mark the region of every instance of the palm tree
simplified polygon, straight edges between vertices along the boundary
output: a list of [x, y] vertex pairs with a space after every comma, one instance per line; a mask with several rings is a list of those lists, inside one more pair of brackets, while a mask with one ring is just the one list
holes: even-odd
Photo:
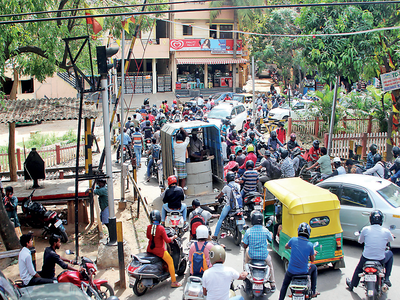
[[[234, 10], [234, 31], [237, 30], [238, 20], [241, 27], [249, 25], [254, 21], [256, 16], [262, 14], [262, 9], [241, 9], [239, 10]], [[210, 2], [210, 7], [216, 7], [214, 8], [225, 6], [256, 6], [265, 5], [264, 0], [223, 0], [219, 1], [214, 1]], [[216, 10], [214, 11], [210, 11], [210, 23], [212, 23], [220, 13], [222, 11]], [[234, 39], [233, 46], [234, 44], [233, 53], [233, 58], [236, 59], [237, 41], [237, 36], [236, 31], [233, 36], [234, 36], [233, 41]], [[236, 66], [233, 73], [233, 90], [235, 93], [236, 81]]]

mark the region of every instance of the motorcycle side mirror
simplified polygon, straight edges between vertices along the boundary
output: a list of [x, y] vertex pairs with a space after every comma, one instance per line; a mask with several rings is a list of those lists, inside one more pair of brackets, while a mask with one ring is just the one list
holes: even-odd
[[319, 242], [318, 241], [314, 243], [313, 246], [315, 248], [319, 246]]
[[356, 236], [359, 236], [361, 234], [359, 233], [361, 232], [358, 231], [354, 232], [355, 237]]
[[72, 255], [75, 253], [71, 250], [67, 250], [64, 252], [68, 255]]

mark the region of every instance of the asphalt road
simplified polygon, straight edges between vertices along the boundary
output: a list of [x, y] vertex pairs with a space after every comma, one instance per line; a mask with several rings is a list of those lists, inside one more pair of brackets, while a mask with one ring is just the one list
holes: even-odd
[[[360, 287], [354, 289], [354, 292], [350, 292], [346, 289], [345, 281], [346, 277], [351, 277], [361, 255], [362, 250], [362, 246], [355, 242], [345, 241], [344, 246], [345, 259], [346, 267], [339, 270], [328, 269], [320, 270], [318, 274], [317, 290], [322, 294], [317, 299], [329, 300], [348, 299], [358, 300], [362, 299], [366, 299], [364, 289]], [[178, 279], [183, 285], [181, 288], [175, 289], [170, 288], [170, 280], [163, 282], [151, 290], [148, 290], [146, 294], [139, 298], [143, 300], [164, 299], [182, 299], [183, 290], [189, 272], [187, 268], [185, 277], [178, 277]], [[233, 241], [229, 236], [220, 241], [225, 244], [227, 249], [227, 258], [225, 264], [235, 269], [239, 272], [243, 270], [243, 251], [240, 247], [233, 244]], [[400, 299], [400, 285], [397, 284], [397, 279], [400, 278], [400, 249], [394, 249], [394, 264], [391, 278], [392, 286], [387, 293], [380, 298], [382, 299]], [[262, 298], [274, 300], [279, 298], [279, 291], [283, 281], [284, 273], [283, 263], [279, 256], [271, 250], [271, 254], [274, 267], [277, 287], [277, 292], [266, 295]], [[240, 293], [247, 299], [249, 299], [241, 289], [235, 292]], [[125, 299], [136, 299], [137, 297], [133, 294]], [[235, 281], [235, 286], [243, 284], [241, 281]], [[184, 245], [188, 244], [186, 239]]]

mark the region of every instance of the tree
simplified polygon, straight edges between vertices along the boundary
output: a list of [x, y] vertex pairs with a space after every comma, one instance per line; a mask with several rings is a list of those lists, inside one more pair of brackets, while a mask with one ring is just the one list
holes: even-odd
[[[281, 73], [285, 87], [291, 79], [291, 70], [294, 65], [295, 61], [298, 63], [300, 53], [296, 50], [300, 47], [295, 39], [288, 37], [266, 36], [256, 35], [252, 35], [248, 38], [252, 46], [251, 55], [254, 55], [258, 65], [259, 70], [265, 69], [267, 64], [276, 64]], [[294, 34], [298, 32], [298, 28], [295, 24], [298, 14], [293, 9], [286, 8], [282, 9], [279, 9], [267, 11], [264, 15], [259, 16], [250, 28], [251, 30], [261, 34]]]
[[13, 225], [10, 220], [5, 209], [3, 201], [0, 201], [0, 219], [2, 220], [0, 223], [0, 235], [3, 241], [6, 248], [6, 250], [13, 250], [18, 249], [20, 248], [20, 244]]

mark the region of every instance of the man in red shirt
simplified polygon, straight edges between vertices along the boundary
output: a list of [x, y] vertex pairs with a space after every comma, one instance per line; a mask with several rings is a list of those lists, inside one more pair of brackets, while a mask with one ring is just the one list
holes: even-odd
[[150, 121], [152, 125], [153, 125], [153, 124], [155, 120], [155, 119], [154, 115], [150, 114], [148, 114], [149, 121]]
[[246, 122], [243, 127], [244, 131], [247, 132], [250, 128], [251, 117], [250, 119], [249, 116], [246, 120]]
[[308, 154], [306, 159], [308, 163], [309, 166], [313, 165], [319, 158], [321, 154], [321, 151], [319, 146], [319, 142], [320, 141], [316, 140], [313, 142], [313, 146], [309, 149]]
[[283, 144], [285, 143], [286, 137], [286, 130], [284, 128], [284, 124], [280, 122], [279, 122], [278, 126], [280, 127], [276, 130], [277, 134], [277, 137], [279, 141]]
[[254, 165], [256, 165], [257, 159], [257, 157], [254, 152], [254, 146], [251, 144], [247, 146], [246, 150], [248, 154], [247, 154], [243, 164], [240, 166], [239, 171], [239, 176], [243, 175], [246, 170], [246, 163], [248, 160], [252, 160], [254, 163]]

